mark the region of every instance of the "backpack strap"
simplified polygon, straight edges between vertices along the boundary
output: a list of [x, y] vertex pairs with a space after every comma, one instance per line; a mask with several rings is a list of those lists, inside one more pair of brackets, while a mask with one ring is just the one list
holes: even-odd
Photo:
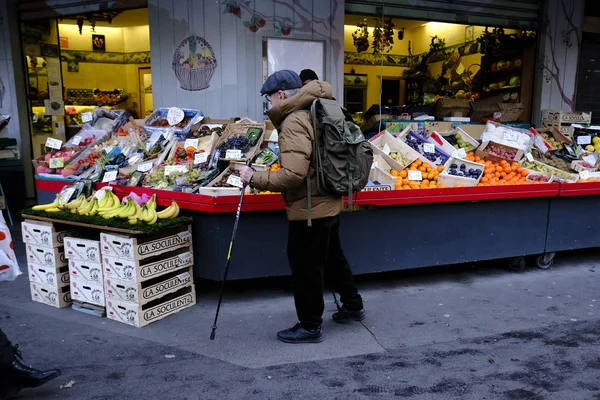
[[[318, 149], [317, 138], [317, 129], [316, 108], [316, 104], [319, 99], [315, 99], [311, 106], [310, 112], [312, 120], [313, 130], [313, 157], [316, 161], [317, 165], [314, 166], [316, 172], [318, 175], [318, 157], [317, 153]], [[309, 227], [312, 226], [312, 186], [310, 177], [310, 173], [306, 176], [307, 188], [307, 224]], [[317, 179], [318, 182], [318, 176]]]

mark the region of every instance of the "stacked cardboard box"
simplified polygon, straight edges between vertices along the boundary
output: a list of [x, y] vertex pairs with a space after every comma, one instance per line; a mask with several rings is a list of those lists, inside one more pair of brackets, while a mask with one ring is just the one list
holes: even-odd
[[101, 233], [101, 245], [107, 313], [108, 318], [138, 327], [142, 327], [195, 304], [195, 292], [193, 282], [193, 261], [191, 228], [187, 226], [163, 231], [156, 235], [130, 236], [105, 232]]
[[586, 112], [577, 111], [571, 112], [564, 112], [560, 110], [551, 110], [547, 109], [542, 111], [542, 127], [553, 128], [557, 129], [561, 134], [567, 137], [571, 136], [572, 132], [572, 124], [576, 124], [587, 125], [591, 124], [592, 112]]
[[32, 300], [59, 308], [68, 307], [71, 303], [71, 297], [67, 262], [64, 251], [64, 238], [73, 232], [69, 231], [56, 231], [54, 224], [37, 221], [25, 220], [22, 224], [22, 237], [25, 244], [28, 264], [28, 271]]
[[101, 259], [100, 240], [94, 240], [71, 237], [65, 237], [65, 250], [69, 265], [71, 296], [73, 300], [83, 306], [90, 305], [100, 307], [104, 309], [105, 303], [103, 271]]

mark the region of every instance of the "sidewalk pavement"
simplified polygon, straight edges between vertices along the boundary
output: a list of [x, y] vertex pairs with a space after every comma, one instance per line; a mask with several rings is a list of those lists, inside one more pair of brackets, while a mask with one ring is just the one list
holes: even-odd
[[[550, 270], [529, 269], [522, 273], [508, 272], [494, 263], [471, 269], [467, 267], [389, 274], [359, 279], [368, 315], [364, 323], [336, 324], [329, 319], [335, 308], [331, 298], [327, 296], [323, 343], [312, 345], [287, 345], [275, 340], [276, 331], [290, 326], [296, 321], [292, 297], [281, 290], [248, 286], [244, 292], [226, 293], [215, 341], [208, 340], [218, 295], [215, 291], [199, 293], [196, 306], [140, 329], [66, 309], [56, 309], [31, 301], [26, 274], [13, 283], [0, 283], [0, 324], [12, 340], [22, 343], [28, 362], [45, 367], [61, 366], [65, 372], [60, 384], [73, 379], [89, 391], [107, 394], [130, 387], [137, 394], [154, 387], [167, 398], [218, 398], [212, 395], [189, 397], [168, 384], [183, 379], [188, 386], [236, 398], [284, 398], [279, 396], [267, 397], [245, 391], [252, 387], [260, 392], [276, 384], [268, 377], [277, 375], [280, 380], [273, 393], [314, 393], [316, 398], [328, 391], [345, 399], [350, 391], [360, 398], [393, 393], [418, 399], [482, 398], [536, 398], [557, 384], [555, 391], [574, 399], [571, 394], [581, 390], [600, 391], [600, 384], [588, 383], [600, 378], [597, 354], [588, 353], [585, 348], [599, 343], [597, 309], [600, 305], [597, 252], [557, 255], [557, 266]], [[505, 392], [516, 390], [516, 397], [494, 397], [490, 378], [478, 375], [481, 370], [506, 383]], [[562, 365], [564, 377], [544, 389], [543, 378], [561, 366], [556, 364], [569, 357], [568, 365]], [[78, 391], [51, 393], [49, 389], [38, 389], [48, 398], [72, 398]], [[15, 245], [22, 266], [26, 265], [19, 232], [14, 231]], [[517, 372], [506, 366], [511, 363], [531, 370], [526, 377], [508, 376]], [[570, 374], [593, 389], [571, 388], [567, 384]], [[317, 386], [290, 383], [301, 377], [318, 382]], [[87, 375], [98, 367], [104, 375]], [[585, 372], [575, 374], [579, 367], [589, 365]], [[147, 380], [159, 379], [163, 386]], [[235, 383], [227, 387], [226, 378]], [[333, 366], [328, 373], [323, 366]]]

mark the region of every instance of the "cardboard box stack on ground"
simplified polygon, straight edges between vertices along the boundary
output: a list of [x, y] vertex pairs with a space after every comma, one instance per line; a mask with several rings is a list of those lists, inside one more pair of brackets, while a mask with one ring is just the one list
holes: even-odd
[[81, 310], [90, 310], [100, 315], [105, 315], [105, 303], [103, 271], [101, 261], [100, 240], [94, 240], [70, 237], [66, 237], [64, 245], [69, 267], [71, 293], [72, 299], [76, 306], [74, 309]]
[[101, 245], [107, 313], [108, 318], [137, 327], [142, 327], [195, 304], [196, 299], [193, 281], [193, 260], [191, 226], [182, 227], [166, 230], [156, 235], [130, 236], [105, 232], [101, 233]]
[[71, 303], [71, 298], [68, 269], [64, 251], [64, 242], [65, 236], [73, 232], [67, 231], [57, 231], [53, 224], [45, 222], [26, 220], [22, 222], [22, 239], [25, 244], [28, 264], [27, 268], [29, 277], [32, 300], [58, 308], [68, 307]]

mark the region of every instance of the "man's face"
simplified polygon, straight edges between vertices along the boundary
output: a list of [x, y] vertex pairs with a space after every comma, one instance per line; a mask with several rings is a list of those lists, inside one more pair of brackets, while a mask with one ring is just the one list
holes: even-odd
[[273, 107], [277, 106], [285, 97], [285, 95], [283, 91], [278, 91], [268, 96], [268, 99], [272, 106]]

